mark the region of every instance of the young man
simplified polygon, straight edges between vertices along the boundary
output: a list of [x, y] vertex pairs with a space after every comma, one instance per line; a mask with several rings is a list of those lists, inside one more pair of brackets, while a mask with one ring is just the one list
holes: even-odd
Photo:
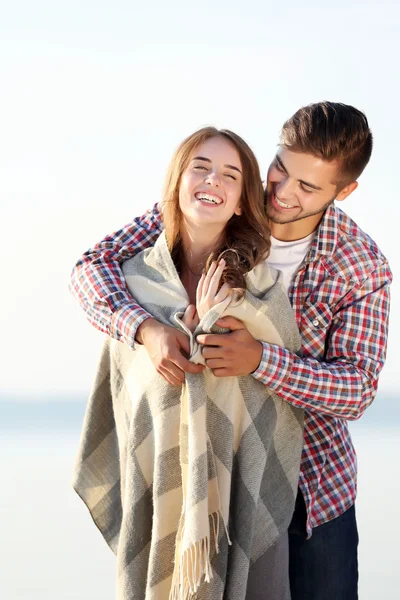
[[[291, 593], [293, 600], [355, 600], [357, 596], [357, 551], [358, 539], [354, 508], [356, 492], [356, 458], [346, 421], [359, 418], [374, 399], [386, 349], [391, 274], [387, 261], [373, 241], [346, 215], [335, 206], [334, 201], [343, 201], [357, 186], [357, 180], [369, 161], [372, 149], [372, 137], [365, 115], [351, 106], [328, 102], [303, 107], [284, 124], [278, 151], [269, 169], [267, 181], [266, 204], [271, 225], [272, 247], [269, 262], [283, 273], [303, 341], [302, 357], [285, 349], [255, 340], [240, 322], [228, 317], [220, 323], [232, 330], [229, 334], [199, 336], [207, 363], [217, 376], [252, 374], [286, 401], [305, 410], [305, 436], [297, 502], [289, 532]], [[180, 350], [188, 351], [187, 337], [172, 328], [160, 324], [141, 309], [127, 292], [120, 267], [122, 261], [155, 242], [162, 228], [159, 210], [155, 208], [89, 250], [76, 265], [72, 277], [72, 289], [91, 322], [99, 329], [133, 347], [136, 341], [145, 345], [158, 371], [172, 384], [182, 383], [185, 371], [195, 372], [200, 369], [185, 359]], [[218, 181], [211, 177], [208, 185], [218, 187]]]

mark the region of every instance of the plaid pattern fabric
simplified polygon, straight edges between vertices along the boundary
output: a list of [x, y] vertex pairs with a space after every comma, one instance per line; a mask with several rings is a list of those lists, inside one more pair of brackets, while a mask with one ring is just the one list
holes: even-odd
[[[356, 457], [346, 420], [358, 418], [372, 401], [376, 392], [378, 377], [385, 359], [389, 308], [389, 287], [392, 277], [387, 261], [375, 244], [348, 216], [332, 204], [326, 212], [304, 263], [297, 273], [289, 294], [303, 341], [303, 358], [298, 357], [282, 348], [264, 343], [263, 360], [254, 376], [290, 403], [305, 409], [305, 436], [300, 481], [308, 512], [307, 531], [310, 536], [313, 528], [340, 515], [354, 503], [356, 492]], [[96, 327], [133, 347], [137, 327], [147, 316], [127, 292], [120, 268], [121, 262], [154, 242], [160, 233], [161, 221], [156, 205], [152, 210], [109, 237], [87, 252], [77, 264], [72, 274], [71, 289], [90, 320]]]
[[302, 359], [285, 349], [264, 344], [263, 356], [255, 377], [293, 405], [305, 409], [305, 440], [299, 484], [305, 499], [308, 513], [307, 530], [310, 536], [313, 528], [340, 515], [355, 502], [358, 464], [346, 421], [359, 418], [375, 398], [379, 374], [385, 362], [389, 308], [389, 288], [392, 278], [388, 263], [374, 242], [341, 210], [331, 204], [326, 212], [307, 256], [288, 291], [302, 338]]
[[[188, 600], [193, 597], [199, 600], [245, 600], [249, 568], [288, 527], [294, 508], [303, 442], [303, 411], [290, 405], [252, 377], [215, 378], [209, 368], [199, 375], [188, 375], [182, 389], [168, 385], [157, 372], [143, 347], [134, 352], [127, 346], [108, 338], [104, 346], [87, 412], [73, 486], [86, 503], [103, 536], [117, 555], [118, 575], [117, 591], [119, 600]], [[161, 235], [152, 249], [141, 253], [124, 263], [123, 270], [129, 290], [143, 306], [160, 321], [183, 329], [190, 337], [193, 362], [205, 362], [195, 338], [199, 332], [210, 332], [219, 316], [231, 315], [241, 319], [257, 338], [300, 351], [301, 342], [293, 313], [278, 276], [272, 274], [266, 262], [248, 275], [245, 300], [232, 306], [229, 298], [206, 314], [195, 332], [188, 331], [180, 319], [189, 301], [168, 251], [165, 236]], [[223, 526], [219, 527], [220, 516], [229, 531], [231, 546]]]

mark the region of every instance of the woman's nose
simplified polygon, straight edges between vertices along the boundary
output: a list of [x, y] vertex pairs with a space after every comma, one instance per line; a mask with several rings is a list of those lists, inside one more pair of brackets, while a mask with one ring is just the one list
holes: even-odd
[[220, 179], [218, 173], [214, 172], [216, 171], [210, 171], [212, 172], [208, 172], [206, 176], [205, 181], [208, 185], [213, 185], [217, 187], [219, 187], [220, 183]]

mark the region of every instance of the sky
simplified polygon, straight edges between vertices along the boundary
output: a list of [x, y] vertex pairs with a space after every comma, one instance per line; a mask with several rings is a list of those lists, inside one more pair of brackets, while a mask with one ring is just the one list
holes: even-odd
[[1, 258], [3, 291], [0, 323], [2, 338], [0, 388], [9, 398], [84, 398], [89, 391], [103, 336], [90, 326], [67, 289], [71, 269], [81, 254], [96, 242], [160, 200], [163, 180], [171, 155], [181, 139], [205, 124], [232, 129], [246, 139], [257, 155], [264, 176], [273, 157], [283, 122], [302, 105], [326, 99], [352, 104], [366, 113], [375, 139], [373, 155], [355, 193], [341, 205], [378, 244], [389, 260], [394, 274], [388, 357], [381, 379], [380, 391], [394, 395], [397, 391], [400, 286], [396, 276], [400, 267], [399, 238], [398, 156], [400, 89], [397, 58], [400, 54], [400, 9], [394, 2], [336, 1], [276, 2], [220, 0], [192, 3], [182, 0], [147, 2], [72, 0], [66, 2], [17, 0], [0, 5], [0, 193], [2, 212]]

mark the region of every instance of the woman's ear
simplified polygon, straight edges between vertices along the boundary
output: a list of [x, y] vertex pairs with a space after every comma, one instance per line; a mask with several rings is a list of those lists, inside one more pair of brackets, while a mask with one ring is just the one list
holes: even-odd
[[240, 205], [240, 203], [239, 203], [236, 208], [234, 212], [235, 215], [240, 216], [242, 213], [242, 209]]

